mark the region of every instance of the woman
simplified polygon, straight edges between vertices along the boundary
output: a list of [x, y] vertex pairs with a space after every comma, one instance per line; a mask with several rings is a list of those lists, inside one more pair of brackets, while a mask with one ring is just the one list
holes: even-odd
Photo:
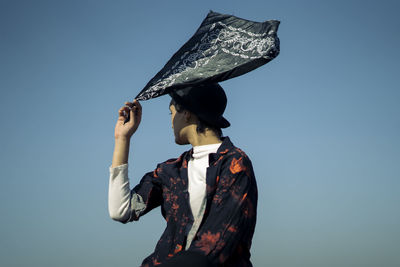
[[171, 119], [176, 143], [180, 145], [191, 144], [193, 148], [183, 153], [179, 158], [168, 160], [157, 165], [155, 170], [146, 174], [134, 188], [130, 189], [127, 171], [130, 139], [140, 125], [142, 110], [139, 101], [127, 102], [119, 111], [119, 116], [115, 129], [115, 146], [112, 164], [110, 171], [109, 200], [109, 212], [112, 219], [125, 223], [136, 220], [152, 209], [161, 206], [162, 214], [168, 224], [155, 248], [154, 252], [143, 261], [142, 266], [252, 266], [250, 259], [250, 249], [256, 221], [257, 195], [257, 187], [251, 162], [245, 153], [233, 145], [228, 137], [222, 137], [222, 129], [231, 125], [223, 116], [227, 101], [224, 91], [218, 84], [204, 84], [202, 85], [183, 89], [170, 94], [172, 98], [170, 105]]

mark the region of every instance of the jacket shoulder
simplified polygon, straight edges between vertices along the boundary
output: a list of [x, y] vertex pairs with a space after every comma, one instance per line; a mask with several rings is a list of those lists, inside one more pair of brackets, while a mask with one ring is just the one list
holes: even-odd
[[243, 160], [251, 162], [249, 157], [242, 149], [235, 146], [234, 146], [228, 151], [227, 156], [227, 157], [231, 159], [236, 158], [242, 158]]
[[184, 167], [187, 165], [186, 158], [187, 153], [189, 153], [189, 151], [185, 151], [177, 158], [172, 158], [160, 163], [159, 163], [157, 167], [160, 168], [164, 169], [165, 168], [170, 168], [177, 167], [175, 168]]

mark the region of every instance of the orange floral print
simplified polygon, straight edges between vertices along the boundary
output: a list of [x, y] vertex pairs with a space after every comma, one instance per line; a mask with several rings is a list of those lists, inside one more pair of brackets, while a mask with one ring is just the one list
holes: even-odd
[[183, 169], [184, 168], [187, 168], [188, 167], [187, 162], [187, 160], [185, 159], [182, 164]]
[[225, 154], [230, 151], [228, 150], [230, 149], [224, 149], [226, 150], [220, 152], [221, 154]]
[[246, 199], [246, 205], [244, 206], [243, 213], [246, 218], [252, 218], [254, 216], [255, 212], [253, 203], [248, 199]]
[[[209, 256], [217, 266], [227, 266], [234, 261], [237, 266], [252, 266], [249, 258], [252, 239], [255, 227], [257, 198], [257, 190], [251, 162], [243, 151], [234, 147], [227, 136], [221, 145], [221, 150], [211, 157], [209, 161], [210, 166], [206, 175], [206, 205], [203, 220], [190, 247], [193, 251], [197, 251]], [[168, 258], [172, 258], [184, 250], [188, 230], [194, 222], [190, 208], [188, 189], [188, 163], [190, 159], [190, 151], [186, 151], [177, 159], [172, 159], [157, 165], [156, 170], [145, 176], [135, 188], [135, 192], [143, 197], [147, 207], [143, 214], [161, 205], [161, 212], [166, 221], [167, 226], [153, 253], [143, 260], [142, 267], [153, 267], [162, 265]]]
[[232, 174], [235, 174], [239, 172], [247, 170], [246, 169], [246, 168], [243, 164], [243, 157], [238, 158], [240, 159], [233, 158], [230, 166], [230, 170]]
[[216, 242], [220, 239], [220, 234], [218, 231], [216, 234], [212, 234], [211, 231], [206, 231], [208, 232], [204, 233], [200, 236], [200, 240], [197, 242], [196, 246], [198, 247], [207, 254], [210, 252], [213, 247], [215, 247]]
[[163, 170], [161, 168], [157, 168], [157, 169], [153, 171], [153, 176], [156, 178], [160, 177], [158, 175], [158, 173], [159, 173]]
[[182, 245], [178, 245], [180, 244], [176, 245], [174, 252], [174, 254], [176, 254], [182, 250]]
[[162, 263], [157, 260], [158, 259], [153, 259], [153, 264], [154, 266], [159, 265]]
[[238, 227], [230, 226], [228, 227], [228, 231], [233, 232], [237, 232], [237, 228]]

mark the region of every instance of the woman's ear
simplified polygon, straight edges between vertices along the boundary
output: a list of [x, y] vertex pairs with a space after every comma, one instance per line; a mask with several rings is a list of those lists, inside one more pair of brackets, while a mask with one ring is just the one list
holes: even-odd
[[191, 112], [190, 112], [186, 110], [184, 110], [184, 114], [185, 122], [188, 122], [186, 123], [190, 122], [190, 121], [192, 117], [192, 116]]

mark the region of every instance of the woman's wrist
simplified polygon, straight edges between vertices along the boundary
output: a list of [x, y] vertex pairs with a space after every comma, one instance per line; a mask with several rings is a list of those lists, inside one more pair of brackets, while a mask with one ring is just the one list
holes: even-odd
[[115, 141], [118, 142], [130, 142], [131, 136], [115, 136]]
[[114, 167], [127, 163], [128, 161], [129, 154], [130, 138], [124, 137], [119, 137], [115, 139], [115, 145], [114, 150], [112, 163], [112, 167]]

